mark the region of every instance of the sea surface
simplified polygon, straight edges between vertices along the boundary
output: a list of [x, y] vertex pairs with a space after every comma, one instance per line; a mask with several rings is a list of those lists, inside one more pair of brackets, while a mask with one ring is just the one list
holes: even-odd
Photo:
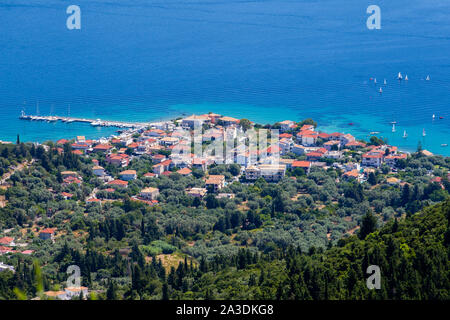
[[[213, 112], [270, 124], [284, 119], [299, 120], [310, 117], [317, 121], [321, 130], [351, 133], [360, 138], [368, 138], [370, 132], [376, 132], [404, 150], [414, 151], [420, 140], [425, 150], [450, 156], [450, 147], [440, 146], [450, 141], [450, 0], [379, 0], [375, 1], [347, 0], [261, 0], [257, 1], [235, 0], [0, 0], [0, 140], [15, 141], [18, 133], [23, 141], [42, 141], [73, 137], [82, 134], [94, 138], [113, 134], [117, 128], [101, 128], [79, 123], [52, 123], [18, 120], [21, 109], [30, 114], [72, 116], [130, 121], [154, 121], [195, 113]], [[381, 30], [368, 30], [366, 7], [376, 3], [381, 9]], [[67, 30], [67, 7], [73, 4], [81, 7], [81, 30]], [[400, 82], [396, 79], [399, 71], [410, 80]], [[391, 121], [397, 121], [395, 134], [391, 129]], [[405, 129], [409, 137], [402, 138]]]

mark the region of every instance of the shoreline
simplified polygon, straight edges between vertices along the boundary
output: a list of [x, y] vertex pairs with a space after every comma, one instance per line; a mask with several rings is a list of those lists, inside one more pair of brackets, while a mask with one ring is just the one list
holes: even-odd
[[[115, 137], [119, 137], [124, 134], [132, 134], [140, 130], [168, 122], [172, 122], [176, 120], [191, 115], [185, 112], [180, 112], [177, 116], [173, 115], [157, 119], [160, 121], [137, 121], [133, 122], [103, 119], [93, 119], [73, 117], [47, 116], [35, 116], [22, 114], [19, 118], [22, 120], [35, 121], [42, 121], [50, 123], [57, 121], [67, 124], [75, 123], [82, 123], [89, 124], [94, 127], [109, 127], [124, 128], [123, 132], [115, 131], [116, 134], [111, 134], [101, 137], [95, 139], [98, 140], [110, 140]], [[398, 150], [404, 153], [411, 154], [417, 151], [411, 148], [398, 146]], [[40, 142], [38, 143], [43, 143], [47, 141], [55, 142], [65, 137], [59, 137]], [[424, 148], [424, 150], [428, 151], [434, 156], [439, 156], [448, 157], [446, 155], [429, 151]], [[331, 133], [329, 132], [320, 130], [321, 126], [318, 125], [317, 129], [322, 132]], [[369, 140], [365, 138], [358, 138], [358, 140], [362, 140], [368, 142]], [[0, 140], [0, 143], [12, 143], [12, 142]], [[256, 124], [264, 126], [265, 124], [254, 122]], [[265, 123], [273, 125], [278, 122], [274, 122], [270, 123]], [[381, 138], [388, 138], [380, 135]], [[327, 126], [322, 126], [326, 130]], [[369, 135], [373, 137], [378, 135]], [[94, 123], [99, 122], [99, 125]], [[23, 141], [26, 142], [33, 142], [31, 141]]]

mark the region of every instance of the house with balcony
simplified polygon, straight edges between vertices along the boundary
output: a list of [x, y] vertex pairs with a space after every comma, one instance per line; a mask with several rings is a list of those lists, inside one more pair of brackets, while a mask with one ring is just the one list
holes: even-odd
[[216, 192], [223, 188], [225, 185], [225, 176], [223, 175], [209, 175], [205, 182], [205, 185], [208, 191], [211, 192]]

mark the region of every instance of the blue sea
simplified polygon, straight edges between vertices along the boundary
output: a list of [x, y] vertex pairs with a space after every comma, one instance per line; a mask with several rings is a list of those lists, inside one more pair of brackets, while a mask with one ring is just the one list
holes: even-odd
[[[84, 124], [31, 122], [18, 119], [21, 109], [32, 114], [89, 117], [107, 120], [152, 121], [195, 113], [213, 112], [270, 124], [284, 119], [299, 120], [310, 117], [317, 121], [321, 130], [351, 133], [360, 138], [367, 138], [370, 132], [377, 131], [391, 143], [410, 151], [415, 150], [419, 141], [431, 152], [450, 156], [450, 147], [440, 147], [450, 141], [450, 1], [446, 0], [262, 0], [256, 1], [234, 0], [0, 0], [0, 139], [14, 141], [19, 133], [22, 141], [42, 141], [73, 137], [82, 134], [94, 138], [113, 134], [116, 128], [99, 128]], [[368, 30], [366, 8], [373, 3], [381, 8], [381, 30]], [[73, 4], [81, 7], [81, 30], [67, 30], [67, 7]], [[408, 75], [409, 81], [396, 81], [398, 71]], [[397, 121], [397, 132], [391, 133], [391, 121]], [[409, 137], [401, 138], [405, 129]], [[427, 135], [422, 137], [423, 128]]]

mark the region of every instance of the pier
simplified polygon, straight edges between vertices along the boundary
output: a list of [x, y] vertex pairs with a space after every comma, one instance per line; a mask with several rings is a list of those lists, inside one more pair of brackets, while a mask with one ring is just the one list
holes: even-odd
[[89, 123], [93, 126], [115, 127], [124, 128], [135, 129], [139, 129], [144, 128], [151, 125], [151, 123], [145, 123], [141, 122], [137, 123], [117, 121], [110, 121], [98, 119], [91, 119], [70, 117], [50, 116], [26, 115], [23, 110], [19, 118], [22, 120], [54, 122], [59, 121], [63, 122], [68, 123], [76, 122]]

